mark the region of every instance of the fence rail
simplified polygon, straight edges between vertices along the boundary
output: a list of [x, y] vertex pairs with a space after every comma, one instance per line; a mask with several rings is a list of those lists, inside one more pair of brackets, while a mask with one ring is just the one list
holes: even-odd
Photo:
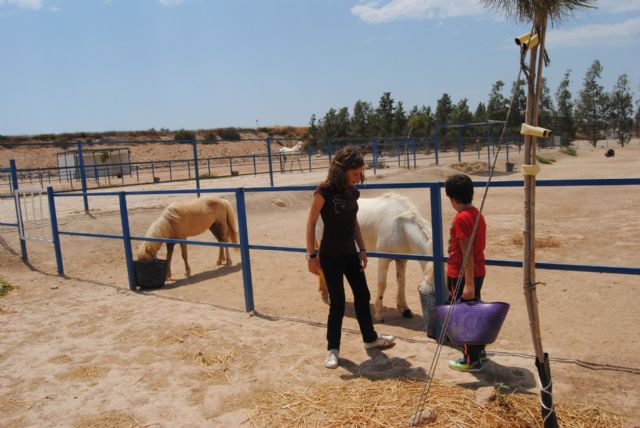
[[[305, 248], [250, 243], [248, 238], [245, 193], [299, 191], [311, 192], [316, 186], [283, 186], [278, 187], [161, 190], [155, 191], [55, 193], [50, 186], [47, 190], [50, 204], [53, 238], [59, 275], [64, 275], [61, 245], [59, 235], [64, 235], [100, 239], [118, 239], [123, 241], [129, 285], [132, 290], [136, 289], [131, 241], [146, 241], [220, 247], [240, 248], [245, 298], [245, 309], [249, 312], [254, 311], [253, 289], [250, 260], [250, 251], [275, 251], [304, 253]], [[127, 197], [147, 195], [193, 194], [198, 193], [230, 193], [235, 195], [236, 200], [240, 240], [239, 244], [188, 240], [152, 238], [130, 235], [129, 222], [127, 206]], [[62, 231], [58, 229], [55, 207], [55, 198], [66, 198], [109, 197], [118, 196], [123, 235], [91, 233], [79, 231]], [[404, 183], [371, 184], [360, 186], [361, 189], [425, 189], [430, 200], [433, 247], [433, 255], [403, 254], [376, 252], [369, 253], [370, 257], [415, 260], [433, 261], [435, 266], [434, 280], [436, 285], [436, 303], [443, 303], [446, 298], [444, 264], [448, 259], [444, 254], [444, 237], [442, 223], [442, 203], [441, 196], [442, 182], [416, 182]], [[640, 266], [611, 266], [536, 262], [536, 268], [541, 269], [632, 275], [640, 275]], [[603, 186], [640, 186], [640, 178], [541, 180], [535, 182], [539, 187]], [[522, 260], [509, 260], [487, 259], [487, 265], [510, 267], [522, 267]], [[523, 180], [493, 182], [491, 187], [523, 187]], [[27, 250], [25, 241], [20, 239], [23, 260], [27, 258]], [[475, 182], [475, 187], [486, 187], [486, 182]], [[2, 226], [17, 226], [5, 222]]]

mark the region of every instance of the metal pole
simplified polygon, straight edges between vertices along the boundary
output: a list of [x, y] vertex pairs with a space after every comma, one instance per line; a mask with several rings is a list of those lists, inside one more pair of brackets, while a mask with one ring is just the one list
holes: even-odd
[[128, 276], [129, 288], [134, 291], [136, 290], [136, 286], [132, 252], [131, 240], [126, 199], [126, 195], [125, 192], [119, 192], [119, 202], [124, 248], [127, 272]]
[[439, 165], [439, 132], [440, 126], [436, 124], [436, 128], [434, 138], [434, 145], [435, 161], [436, 165]]
[[[18, 183], [16, 163], [14, 159], [10, 159], [10, 174], [12, 187], [11, 192], [14, 197], [16, 214], [16, 218], [18, 226], [20, 228], [21, 220], [20, 200], [16, 192], [18, 189]], [[26, 240], [21, 236], [20, 230], [18, 230], [21, 252], [22, 259], [27, 262], [28, 256], [26, 244]]]
[[252, 156], [253, 163], [253, 167], [254, 175], [257, 175], [256, 160], [256, 156], [254, 153]]
[[431, 208], [431, 220], [433, 231], [433, 235], [432, 239], [433, 245], [434, 269], [434, 282], [436, 290], [436, 303], [439, 304], [446, 302], [448, 296], [445, 285], [444, 264], [444, 240], [442, 222], [442, 204], [440, 183], [434, 183], [429, 185]]
[[266, 140], [267, 147], [268, 165], [270, 184], [271, 187], [274, 187], [273, 172], [272, 164], [271, 143], [272, 139], [270, 135]]
[[[440, 183], [431, 183], [429, 187], [431, 206], [432, 240], [433, 245], [435, 301], [436, 305], [443, 304], [447, 301], [448, 294], [446, 290], [444, 263], [444, 243], [442, 221], [442, 207]], [[441, 329], [439, 323], [436, 323], [436, 337], [440, 337]]]
[[55, 203], [54, 196], [53, 187], [47, 187], [47, 192], [50, 218], [52, 235], [52, 239], [54, 247], [56, 259], [58, 275], [64, 276], [64, 271], [61, 247]]
[[94, 174], [94, 178], [96, 182], [98, 187], [100, 187], [99, 177], [99, 173], [97, 167], [95, 157], [95, 152], [93, 149], [92, 153], [93, 165]]
[[82, 142], [78, 141], [77, 143], [78, 151], [78, 162], [80, 170], [83, 199], [84, 209], [87, 214], [89, 211], [89, 207], [87, 193], [87, 185], [86, 174], [83, 155]]
[[194, 169], [196, 184], [197, 193], [198, 199], [201, 195], [200, 190], [200, 184], [199, 167], [198, 162], [197, 143], [195, 139], [192, 144], [193, 149], [194, 163]]
[[414, 138], [412, 146], [413, 152], [413, 157], [414, 169], [418, 168], [417, 167], [417, 142]]
[[373, 167], [374, 175], [376, 175], [377, 169], [377, 142], [376, 138], [372, 138], [372, 145], [373, 163]]
[[238, 223], [240, 239], [240, 246], [242, 268], [244, 289], [245, 305], [246, 312], [253, 313], [254, 311], [254, 301], [251, 270], [248, 231], [247, 225], [246, 208], [244, 193], [244, 189], [239, 189], [235, 190], [238, 216]]

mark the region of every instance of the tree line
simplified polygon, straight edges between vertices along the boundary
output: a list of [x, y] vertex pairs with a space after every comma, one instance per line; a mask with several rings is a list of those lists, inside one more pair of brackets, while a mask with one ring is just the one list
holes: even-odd
[[[309, 138], [312, 145], [322, 144], [327, 139], [353, 139], [410, 137], [432, 139], [437, 125], [470, 123], [491, 120], [505, 121], [512, 98], [513, 103], [507, 124], [509, 135], [519, 134], [520, 126], [524, 122], [526, 106], [526, 85], [524, 80], [512, 82], [510, 92], [505, 96], [505, 82], [498, 80], [492, 86], [486, 102], [480, 102], [472, 112], [465, 97], [455, 103], [446, 92], [437, 101], [435, 111], [429, 106], [415, 106], [407, 111], [402, 101], [393, 100], [390, 92], [384, 92], [376, 106], [361, 100], [356, 101], [351, 112], [347, 107], [331, 108], [319, 119], [313, 113], [309, 123]], [[599, 60], [595, 60], [586, 72], [581, 89], [575, 98], [570, 90], [572, 70], [567, 70], [553, 95], [543, 78], [542, 98], [538, 125], [552, 130], [565, 145], [577, 138], [587, 139], [595, 146], [598, 139], [614, 136], [622, 146], [630, 140], [632, 134], [640, 135], [640, 101], [636, 102], [635, 117], [633, 95], [627, 74], [620, 75], [611, 91], [607, 92], [600, 82], [603, 68]], [[483, 136], [484, 128], [470, 127], [457, 130], [441, 128], [438, 136], [445, 144], [451, 144], [457, 137], [476, 138]]]

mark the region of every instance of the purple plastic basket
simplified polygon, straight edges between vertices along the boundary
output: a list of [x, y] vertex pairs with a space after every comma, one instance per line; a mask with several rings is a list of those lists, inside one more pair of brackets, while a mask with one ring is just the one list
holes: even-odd
[[[477, 345], [493, 343], [497, 337], [508, 312], [510, 304], [502, 302], [483, 302], [472, 302], [454, 303], [446, 333], [450, 340], [454, 344], [466, 344]], [[443, 325], [451, 305], [438, 305], [433, 308], [433, 314], [438, 321]]]

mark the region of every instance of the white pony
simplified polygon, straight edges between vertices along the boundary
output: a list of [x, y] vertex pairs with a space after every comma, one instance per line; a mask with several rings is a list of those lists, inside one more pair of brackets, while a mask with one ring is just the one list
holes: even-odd
[[[433, 251], [430, 222], [421, 216], [414, 205], [404, 196], [394, 193], [387, 193], [379, 197], [373, 198], [360, 198], [358, 202], [359, 208], [357, 216], [364, 241], [367, 250], [388, 253], [396, 253], [426, 255], [432, 255]], [[378, 277], [377, 286], [378, 292], [374, 305], [374, 320], [383, 322], [383, 298], [387, 283], [387, 275], [391, 261], [396, 261], [396, 273], [398, 285], [397, 298], [397, 309], [406, 319], [413, 316], [407, 304], [405, 294], [406, 270], [407, 260], [383, 258], [378, 258]], [[420, 289], [433, 289], [433, 262], [419, 261], [424, 277]], [[323, 301], [328, 302], [328, 294], [324, 277], [320, 275], [320, 291]], [[316, 228], [316, 240], [321, 241], [323, 224], [320, 219]]]
[[[219, 242], [238, 242], [238, 236], [233, 207], [229, 201], [215, 196], [209, 196], [185, 202], [172, 204], [165, 208], [160, 217], [150, 225], [145, 237], [153, 237], [185, 240], [188, 236], [195, 236], [209, 229]], [[163, 242], [143, 241], [137, 252], [137, 260], [149, 260], [155, 258]], [[220, 247], [217, 264], [232, 265], [228, 247]], [[167, 279], [171, 279], [171, 259], [175, 243], [167, 243], [167, 260], [168, 264]], [[191, 272], [187, 257], [187, 244], [180, 244], [187, 277]]]
[[[298, 141], [297, 144], [292, 147], [282, 147], [278, 150], [283, 160], [283, 169], [286, 171], [287, 156], [300, 155], [302, 152], [302, 141]], [[298, 161], [301, 170], [300, 161], [298, 157], [295, 157]]]

